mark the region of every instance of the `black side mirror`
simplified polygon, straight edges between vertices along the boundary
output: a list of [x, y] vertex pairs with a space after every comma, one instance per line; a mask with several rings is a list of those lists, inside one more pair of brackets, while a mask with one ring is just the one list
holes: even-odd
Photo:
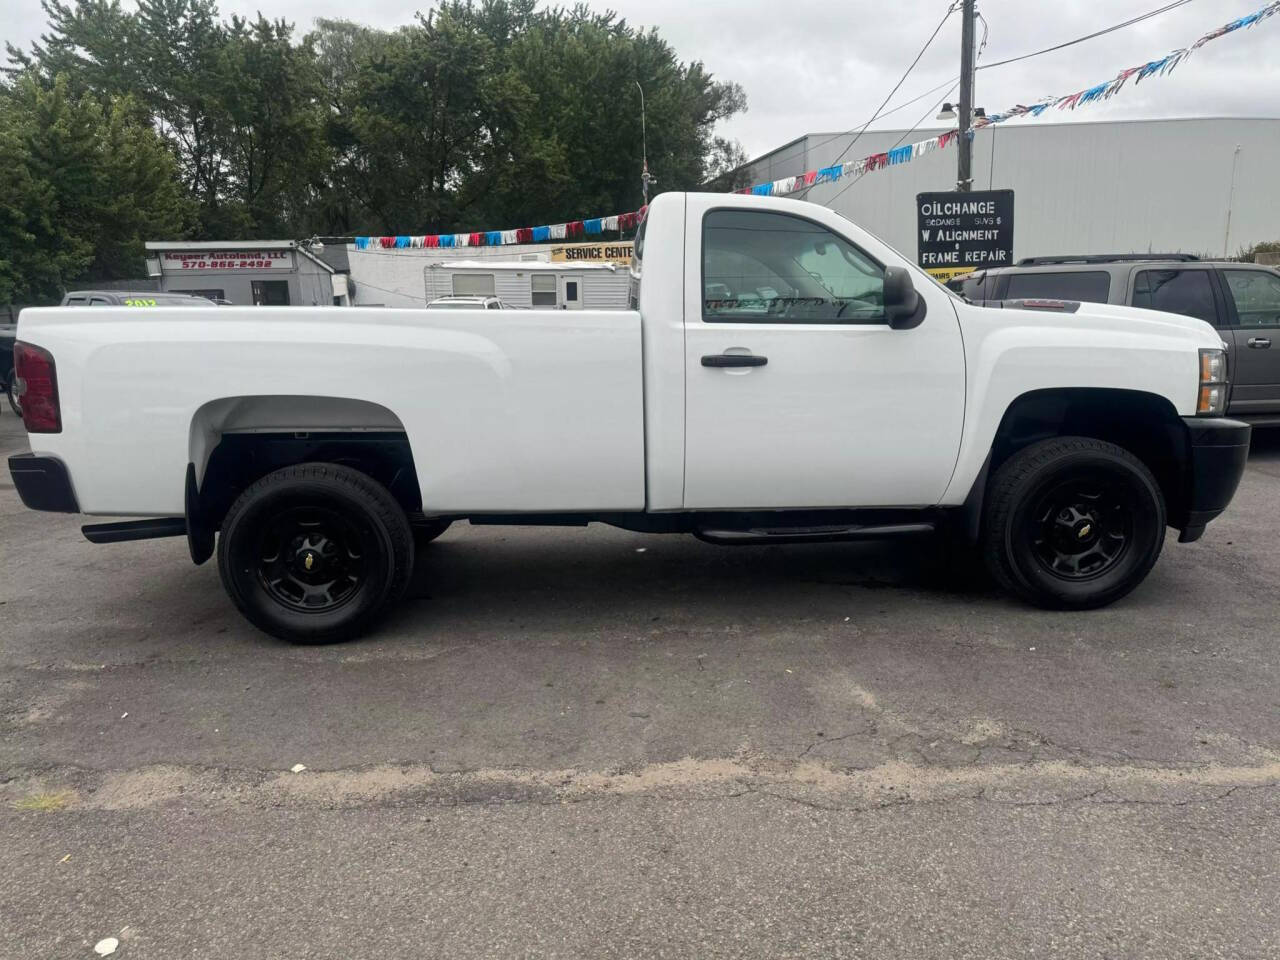
[[918, 325], [924, 317], [924, 303], [913, 286], [909, 272], [904, 267], [890, 266], [885, 269], [883, 289], [884, 310], [887, 323], [892, 329], [907, 329]]

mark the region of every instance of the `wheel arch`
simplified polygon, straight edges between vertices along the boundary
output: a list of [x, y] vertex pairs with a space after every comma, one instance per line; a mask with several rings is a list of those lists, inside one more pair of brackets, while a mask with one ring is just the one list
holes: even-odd
[[978, 537], [989, 480], [1004, 462], [1022, 449], [1041, 440], [1062, 436], [1084, 436], [1113, 443], [1135, 454], [1152, 472], [1160, 487], [1171, 523], [1177, 527], [1177, 519], [1185, 515], [1187, 496], [1185, 466], [1188, 454], [1186, 426], [1168, 398], [1151, 392], [1113, 388], [1072, 388], [1039, 389], [1021, 394], [1010, 403], [1002, 417], [985, 460], [964, 502], [965, 528], [971, 538]]
[[421, 495], [413, 453], [403, 423], [391, 410], [381, 405], [357, 399], [320, 395], [258, 395], [221, 398], [205, 404], [194, 413], [190, 427], [186, 488], [186, 509], [193, 558], [198, 563], [209, 557], [212, 540], [233, 500], [247, 487], [278, 468], [309, 462], [337, 463], [360, 470], [388, 488], [406, 513], [421, 510]]

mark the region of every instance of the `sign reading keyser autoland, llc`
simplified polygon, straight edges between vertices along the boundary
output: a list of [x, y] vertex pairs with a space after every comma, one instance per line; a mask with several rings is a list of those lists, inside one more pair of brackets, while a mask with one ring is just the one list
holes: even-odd
[[1012, 265], [1013, 258], [1014, 192], [1010, 190], [922, 193], [917, 195], [919, 265], [940, 281], [984, 268]]

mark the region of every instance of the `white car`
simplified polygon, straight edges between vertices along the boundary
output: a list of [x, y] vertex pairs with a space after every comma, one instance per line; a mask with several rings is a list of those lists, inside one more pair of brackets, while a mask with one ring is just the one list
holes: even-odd
[[357, 636], [405, 591], [418, 548], [453, 522], [575, 526], [598, 521], [636, 531], [691, 534], [722, 545], [872, 539], [945, 531], [976, 544], [997, 580], [1016, 595], [1041, 606], [1082, 609], [1109, 604], [1139, 585], [1158, 558], [1169, 525], [1191, 542], [1227, 507], [1245, 467], [1250, 427], [1221, 417], [1227, 397], [1226, 355], [1219, 335], [1203, 320], [1121, 306], [1040, 300], [978, 306], [960, 299], [877, 238], [824, 207], [782, 198], [671, 192], [656, 197], [636, 237], [631, 310], [527, 310], [518, 318], [456, 317], [443, 310], [273, 307], [26, 309], [14, 352], [31, 452], [10, 459], [16, 489], [30, 508], [142, 519], [85, 526], [95, 543], [184, 534], [197, 564], [216, 554], [223, 583], [238, 608], [262, 630], [301, 643]]
[[504, 304], [496, 296], [468, 295], [454, 295], [437, 298], [428, 303], [426, 309], [433, 310], [493, 310], [504, 309]]

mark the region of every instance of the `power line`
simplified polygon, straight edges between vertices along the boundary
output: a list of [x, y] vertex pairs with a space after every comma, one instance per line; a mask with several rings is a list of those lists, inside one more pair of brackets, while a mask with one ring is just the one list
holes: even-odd
[[[974, 72], [1024, 60], [1059, 50], [1123, 29], [1190, 3], [1193, 0], [1176, 0], [1161, 7], [1081, 37], [1056, 45], [1016, 57], [977, 66]], [[938, 104], [936, 103], [918, 121], [901, 136], [894, 146], [900, 145], [928, 116]], [[863, 177], [865, 172], [853, 179], [834, 194], [826, 201], [828, 206]], [[896, 107], [888, 113], [895, 112], [941, 88], [941, 85], [914, 99]], [[978, 56], [986, 46], [988, 33], [986, 21], [979, 15], [983, 22], [984, 34]], [[945, 100], [954, 86], [959, 82], [959, 78], [951, 82], [948, 93], [941, 99]], [[829, 138], [826, 142], [848, 134], [839, 134]]]
[[1125, 21], [1072, 40], [1019, 56], [979, 66], [977, 70], [989, 69], [1024, 60], [1063, 49], [1119, 30], [1170, 11], [1193, 1], [1191, 0], [1177, 0], [1159, 8], [1137, 16]]
[[[1170, 11], [1193, 1], [1191, 0], [1176, 0], [1156, 9], [1075, 39], [1040, 50], [999, 61], [978, 66], [979, 71], [1017, 62], [1066, 48], [1125, 28]], [[877, 111], [876, 115], [861, 125], [863, 131], [876, 119], [889, 116], [918, 102], [933, 93], [946, 87], [952, 87], [959, 81], [958, 77], [934, 87], [886, 111]], [[807, 145], [807, 149], [815, 149], [853, 133], [856, 127], [829, 136]], [[845, 151], [852, 147], [852, 142]]]
[[841, 161], [871, 123], [875, 121], [914, 69], [939, 33], [957, 6], [956, 2], [951, 2], [935, 29], [909, 66], [870, 119], [865, 122], [862, 127], [840, 154], [828, 165], [833, 166]]

